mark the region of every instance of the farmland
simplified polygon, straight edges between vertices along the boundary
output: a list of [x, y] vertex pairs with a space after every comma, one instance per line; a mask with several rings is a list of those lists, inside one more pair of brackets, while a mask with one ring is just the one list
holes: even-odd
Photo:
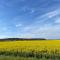
[[[50, 59], [50, 60], [53, 60], [54, 59], [54, 60], [56, 59], [56, 60], [59, 60], [60, 59], [60, 40], [36, 40], [34, 41], [34, 40], [31, 40], [31, 41], [28, 40], [28, 41], [25, 40], [25, 41], [0, 41], [0, 60], [4, 60], [4, 59], [8, 60], [9, 58], [10, 60], [39, 60], [40, 59], [40, 60], [45, 60], [46, 59], [46, 60], [49, 60]], [[2, 57], [4, 57], [2, 58]], [[3, 59], [3, 58], [5, 58]]]

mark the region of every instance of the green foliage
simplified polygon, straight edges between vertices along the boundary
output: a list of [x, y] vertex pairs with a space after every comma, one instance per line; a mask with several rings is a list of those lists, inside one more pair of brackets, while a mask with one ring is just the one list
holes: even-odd
[[[4, 58], [4, 56], [19, 57], [19, 59], [21, 60], [20, 57], [23, 57], [24, 58], [46, 59], [46, 60], [49, 60], [50, 59], [50, 60], [56, 60], [56, 59], [59, 60], [60, 59], [60, 54], [58, 50], [55, 49], [55, 50], [52, 51], [49, 53], [48, 50], [36, 51], [35, 50], [32, 50], [33, 51], [27, 52], [25, 51], [24, 53], [23, 51], [19, 51], [17, 50], [17, 51], [12, 50], [12, 51], [0, 51], [0, 56]], [[6, 60], [6, 59], [3, 59]], [[1, 58], [0, 59], [1, 60]], [[10, 58], [9, 59], [10, 59]], [[17, 60], [18, 60], [18, 59]], [[32, 60], [32, 59], [31, 59]], [[33, 60], [34, 60], [34, 59]]]

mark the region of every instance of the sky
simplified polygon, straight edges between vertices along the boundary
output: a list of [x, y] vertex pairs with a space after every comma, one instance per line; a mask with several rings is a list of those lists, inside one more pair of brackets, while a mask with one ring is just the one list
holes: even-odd
[[39, 38], [54, 39], [60, 39], [60, 0], [0, 0], [0, 38], [13, 38], [11, 37], [16, 38]]

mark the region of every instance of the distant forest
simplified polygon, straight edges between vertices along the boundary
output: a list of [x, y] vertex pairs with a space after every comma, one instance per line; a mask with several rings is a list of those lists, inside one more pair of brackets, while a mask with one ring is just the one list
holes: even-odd
[[0, 39], [0, 41], [17, 41], [22, 40], [20, 41], [29, 40], [47, 40], [43, 38], [3, 38], [5, 39]]

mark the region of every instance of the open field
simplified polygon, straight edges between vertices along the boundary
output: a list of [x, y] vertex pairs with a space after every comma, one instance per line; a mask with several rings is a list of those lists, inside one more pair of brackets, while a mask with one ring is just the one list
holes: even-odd
[[[24, 40], [26, 41], [0, 41], [0, 60], [9, 60], [7, 59], [14, 60], [46, 60], [44, 59], [49, 60], [59, 60], [60, 58], [60, 40], [38, 40], [32, 41], [28, 41]], [[2, 57], [3, 57], [3, 58], [2, 59]], [[23, 57], [23, 58], [22, 59], [22, 57]]]
[[33, 50], [38, 51], [45, 50], [46, 49], [50, 51], [50, 50], [59, 49], [60, 51], [60, 40], [39, 40], [41, 41], [38, 40], [34, 41], [3, 41], [5, 42], [0, 41], [0, 50], [4, 51], [2, 50], [6, 51], [4, 50], [8, 51], [12, 50], [17, 51], [15, 50], [21, 51], [21, 50], [25, 51], [29, 51]]

